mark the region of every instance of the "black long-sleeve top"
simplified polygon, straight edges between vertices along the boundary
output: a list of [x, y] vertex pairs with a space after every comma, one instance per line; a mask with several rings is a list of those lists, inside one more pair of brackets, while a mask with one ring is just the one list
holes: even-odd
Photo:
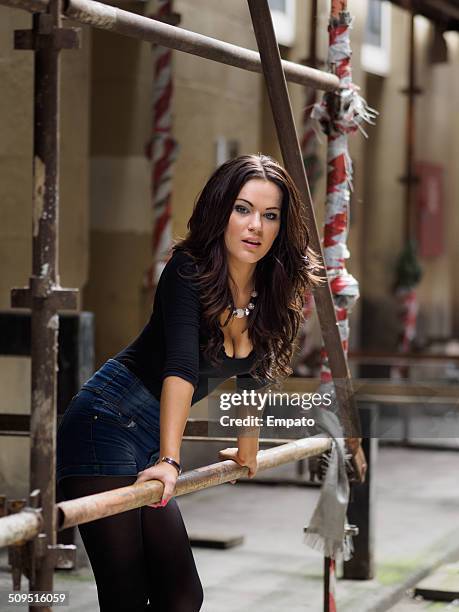
[[138, 377], [156, 398], [160, 399], [163, 380], [168, 376], [177, 376], [192, 383], [195, 389], [192, 399], [192, 405], [206, 396], [223, 381], [236, 375], [238, 388], [256, 389], [262, 386], [249, 373], [255, 358], [254, 350], [246, 358], [232, 358], [227, 356], [222, 347], [223, 362], [216, 368], [206, 359], [200, 346], [205, 346], [207, 340], [202, 321], [202, 308], [196, 281], [180, 276], [179, 271], [186, 277], [194, 270], [194, 263], [188, 254], [180, 250], [175, 252], [164, 268], [157, 287], [152, 314], [148, 322], [137, 338], [114, 358], [123, 364]]

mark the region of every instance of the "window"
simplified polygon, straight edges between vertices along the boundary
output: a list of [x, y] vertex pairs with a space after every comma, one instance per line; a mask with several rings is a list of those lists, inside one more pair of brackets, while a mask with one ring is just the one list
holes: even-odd
[[364, 44], [362, 45], [361, 58], [363, 69], [374, 74], [383, 76], [389, 73], [390, 67], [390, 26], [391, 12], [390, 3], [385, 0], [368, 0], [368, 7], [364, 38]]
[[268, 0], [271, 12], [275, 32], [278, 43], [285, 46], [292, 46], [295, 39], [295, 0]]

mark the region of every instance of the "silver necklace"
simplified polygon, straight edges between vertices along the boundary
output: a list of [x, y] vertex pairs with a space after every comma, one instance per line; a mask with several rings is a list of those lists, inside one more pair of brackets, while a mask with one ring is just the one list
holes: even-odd
[[[226, 308], [232, 311], [231, 317], [242, 318], [245, 316], [248, 316], [255, 307], [255, 304], [250, 300], [246, 307], [240, 308], [233, 308], [230, 302]], [[251, 293], [251, 298], [255, 298], [258, 296], [258, 292], [254, 290]]]

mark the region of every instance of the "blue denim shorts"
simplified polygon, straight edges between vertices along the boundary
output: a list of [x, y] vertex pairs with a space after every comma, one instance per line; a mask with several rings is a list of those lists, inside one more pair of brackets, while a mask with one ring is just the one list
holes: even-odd
[[159, 455], [160, 428], [160, 403], [133, 373], [116, 360], [109, 359], [83, 386], [77, 395], [71, 401], [60, 423], [57, 434], [57, 482], [68, 476], [109, 475], [136, 475], [140, 471], [154, 464]]

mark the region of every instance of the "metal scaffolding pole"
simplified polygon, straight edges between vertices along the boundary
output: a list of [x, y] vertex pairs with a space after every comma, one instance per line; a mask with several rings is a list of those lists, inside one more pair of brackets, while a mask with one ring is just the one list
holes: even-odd
[[[78, 47], [76, 30], [61, 28], [62, 0], [54, 0], [48, 5], [49, 13], [33, 15], [33, 30], [15, 31], [15, 48], [34, 50], [34, 126], [33, 149], [33, 246], [32, 275], [27, 289], [12, 289], [12, 307], [31, 308], [31, 394], [32, 398], [30, 428], [30, 489], [40, 493], [36, 503], [42, 508], [43, 532], [33, 544], [29, 566], [27, 570], [31, 591], [52, 591], [56, 557], [55, 478], [57, 355], [57, 343], [59, 323], [58, 309], [76, 309], [76, 290], [60, 290], [58, 268], [59, 147], [60, 75], [60, 49]], [[52, 610], [44, 607], [30, 606], [28, 610]]]
[[[303, 197], [306, 208], [311, 246], [314, 251], [319, 254], [321, 266], [325, 269], [320, 238], [315, 217], [313, 205], [297, 136], [285, 78], [268, 4], [266, 0], [248, 0], [249, 8], [261, 58], [268, 92], [284, 163]], [[346, 437], [354, 440], [352, 450], [357, 452], [360, 433], [359, 419], [353, 399], [353, 388], [337, 325], [335, 310], [329, 284], [324, 283], [314, 289], [314, 294], [322, 335], [329, 354], [330, 365], [336, 384], [335, 388], [339, 406], [339, 417]]]
[[[77, 22], [178, 50], [204, 58], [258, 73], [262, 72], [260, 56], [257, 52], [234, 45], [209, 37], [164, 23], [111, 6], [90, 0], [66, 0], [63, 15]], [[281, 63], [288, 81], [327, 91], [339, 88], [339, 80], [335, 75], [287, 61]], [[0, 0], [1, 5], [38, 12], [46, 11], [51, 0]]]
[[[74, 500], [65, 501], [57, 504], [59, 528], [63, 529], [78, 524], [84, 523], [143, 505], [158, 502], [161, 498], [163, 487], [162, 483], [158, 481], [150, 481]], [[249, 468], [237, 466], [232, 460], [227, 460], [201, 467], [187, 472], [178, 478], [174, 493], [175, 497], [222, 484], [247, 476]], [[293, 441], [278, 447], [264, 450], [258, 452], [258, 471], [262, 471], [306, 457], [321, 454], [331, 447], [331, 439], [326, 437], [315, 437]]]
[[24, 510], [17, 513], [4, 517], [0, 518], [0, 548], [7, 547], [14, 545], [19, 545], [32, 539], [42, 531], [43, 527], [43, 522], [41, 512], [32, 512], [28, 510]]
[[[109, 516], [159, 501], [164, 490], [161, 481], [153, 480], [77, 499], [61, 502], [55, 506], [58, 528], [63, 529]], [[247, 476], [249, 468], [237, 466], [233, 460], [227, 460], [188, 471], [178, 478], [174, 493], [175, 497], [218, 485]], [[316, 436], [289, 442], [275, 448], [259, 451], [258, 456], [258, 470], [263, 471], [304, 458], [321, 454], [331, 447], [332, 438]], [[29, 510], [0, 519], [0, 547], [14, 544], [33, 536], [38, 530], [37, 522], [41, 519], [39, 515], [31, 514]], [[14, 528], [15, 537], [11, 536]]]
[[416, 98], [421, 92], [416, 83], [416, 60], [415, 37], [415, 12], [411, 9], [410, 16], [408, 43], [409, 52], [408, 65], [408, 88], [402, 92], [407, 95], [406, 114], [405, 166], [405, 175], [402, 179], [405, 187], [404, 194], [404, 224], [403, 228], [404, 242], [407, 243], [415, 237], [416, 222], [415, 215], [415, 201], [416, 187], [418, 180], [415, 167], [415, 112]]

